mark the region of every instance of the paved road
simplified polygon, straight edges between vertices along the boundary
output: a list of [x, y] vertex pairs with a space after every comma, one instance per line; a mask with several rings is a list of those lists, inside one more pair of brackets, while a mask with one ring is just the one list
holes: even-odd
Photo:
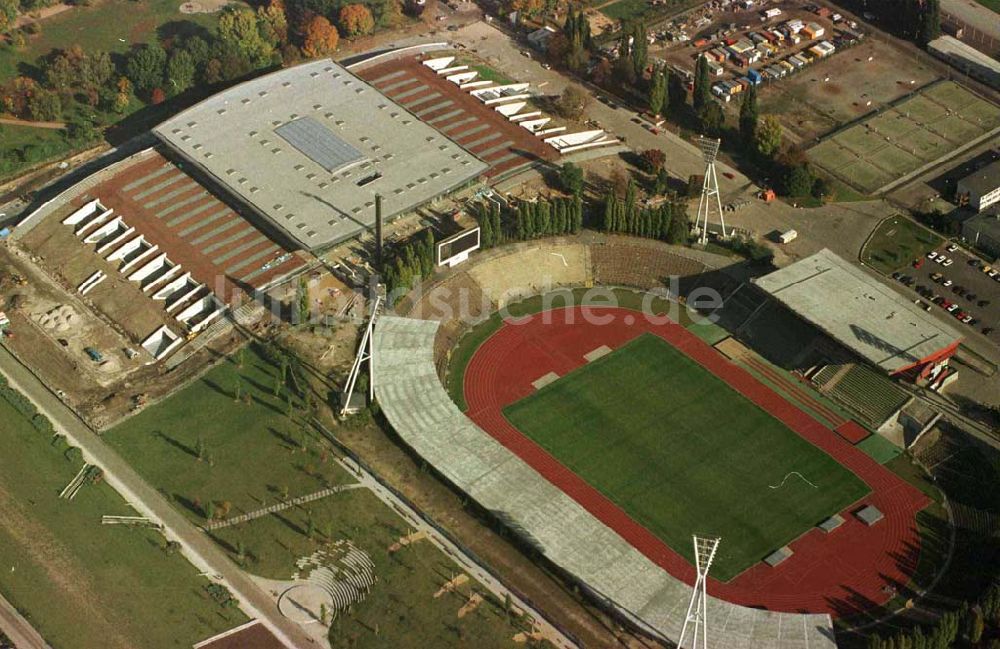
[[[502, 72], [518, 82], [532, 83], [532, 90], [548, 95], [558, 95], [568, 84], [578, 82], [559, 72], [543, 68], [541, 63], [522, 54], [522, 46], [496, 27], [481, 21], [466, 26], [450, 34], [454, 41], [462, 44], [469, 50], [499, 68]], [[615, 136], [623, 137], [630, 148], [637, 151], [653, 148], [662, 149], [666, 155], [666, 168], [672, 175], [686, 180], [689, 175], [704, 173], [704, 165], [701, 154], [693, 145], [668, 131], [655, 135], [639, 124], [632, 121], [637, 114], [616, 101], [617, 109], [597, 101], [592, 101], [586, 112], [588, 117], [599, 122], [604, 129]], [[724, 164], [718, 163], [719, 181], [723, 195], [745, 186], [749, 181], [745, 176]], [[725, 178], [724, 173], [733, 174], [733, 179]], [[600, 92], [588, 87], [589, 94]]]
[[239, 601], [242, 609], [251, 617], [260, 619], [280, 640], [293, 649], [313, 649], [316, 645], [298, 626], [281, 615], [272, 599], [228, 559], [224, 552], [208, 537], [190, 522], [161, 495], [141, 478], [124, 460], [64, 404], [4, 347], [0, 346], [0, 371], [13, 386], [29, 397], [52, 422], [56, 429], [65, 434], [71, 444], [80, 448], [86, 461], [99, 467], [104, 473], [105, 479], [132, 506], [143, 515], [162, 525], [166, 536], [180, 543], [184, 554], [200, 571], [213, 576], [229, 589]]
[[19, 612], [4, 598], [0, 595], [0, 629], [13, 643], [15, 649], [53, 649]]

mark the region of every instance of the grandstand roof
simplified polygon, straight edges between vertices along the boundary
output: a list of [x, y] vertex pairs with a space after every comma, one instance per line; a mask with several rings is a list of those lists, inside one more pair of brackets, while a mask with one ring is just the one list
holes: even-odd
[[385, 218], [407, 211], [469, 181], [487, 169], [486, 164], [362, 80], [327, 58], [279, 71], [243, 83], [215, 95], [169, 119], [154, 129], [157, 136], [256, 210], [305, 249], [316, 249], [353, 237], [374, 224], [374, 194], [381, 193]]
[[894, 290], [828, 250], [824, 250], [752, 282], [798, 314], [859, 355], [887, 372], [893, 373], [920, 362], [960, 340], [961, 333], [920, 308]]

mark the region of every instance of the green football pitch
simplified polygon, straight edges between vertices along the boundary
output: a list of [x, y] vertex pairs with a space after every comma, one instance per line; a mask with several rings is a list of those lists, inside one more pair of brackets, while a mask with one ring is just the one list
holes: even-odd
[[868, 493], [867, 485], [844, 467], [659, 337], [646, 333], [613, 352], [557, 380], [505, 409], [506, 419], [693, 564], [691, 534], [716, 535], [723, 538], [712, 570], [713, 576], [725, 582]]

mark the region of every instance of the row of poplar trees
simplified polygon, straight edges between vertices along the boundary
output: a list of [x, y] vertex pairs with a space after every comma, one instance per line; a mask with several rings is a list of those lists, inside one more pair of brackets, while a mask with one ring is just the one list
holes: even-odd
[[513, 241], [523, 241], [539, 237], [579, 233], [583, 225], [583, 203], [579, 196], [569, 198], [539, 199], [533, 202], [520, 201], [515, 209], [503, 209], [495, 203], [489, 202], [484, 204], [477, 218], [481, 229], [481, 246], [487, 248]]
[[614, 191], [610, 191], [606, 197], [601, 229], [606, 232], [627, 234], [662, 240], [672, 244], [682, 245], [688, 241], [690, 230], [686, 202], [675, 197], [669, 198], [657, 207], [639, 207], [637, 199], [637, 192], [634, 182], [630, 180], [623, 198], [618, 197]]

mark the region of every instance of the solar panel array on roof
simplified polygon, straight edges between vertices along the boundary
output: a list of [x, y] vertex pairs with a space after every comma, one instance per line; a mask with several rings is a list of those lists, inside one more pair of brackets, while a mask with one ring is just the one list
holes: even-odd
[[329, 172], [333, 173], [364, 160], [364, 154], [328, 129], [318, 121], [310, 117], [302, 117], [277, 127], [274, 132], [311, 160], [321, 166]]

